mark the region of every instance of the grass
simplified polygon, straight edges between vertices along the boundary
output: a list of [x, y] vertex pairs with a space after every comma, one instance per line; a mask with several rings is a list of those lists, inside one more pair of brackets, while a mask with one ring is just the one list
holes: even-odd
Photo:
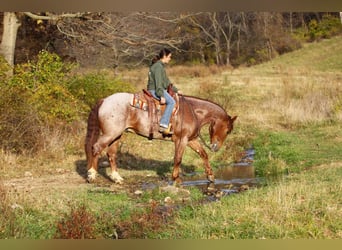
[[341, 238], [342, 230], [342, 223], [341, 219], [342, 211], [340, 194], [342, 186], [340, 180], [342, 173], [342, 164], [331, 164], [318, 167], [311, 171], [289, 176], [277, 184], [259, 189], [254, 189], [244, 193], [223, 198], [220, 202], [211, 203], [201, 207], [195, 206], [184, 208], [179, 212], [174, 227], [178, 229], [165, 231], [165, 238], [210, 239], [220, 239], [224, 238], [235, 239], [305, 239], [312, 238], [316, 239]]
[[282, 174], [284, 173], [299, 172], [311, 167], [322, 164], [342, 161], [341, 148], [342, 131], [340, 123], [328, 125], [324, 124], [306, 127], [290, 131], [282, 131], [278, 132], [270, 131], [265, 131], [258, 134], [257, 138], [253, 141], [253, 145], [256, 149], [256, 158], [255, 165], [257, 173], [262, 176]]
[[[158, 187], [142, 191], [142, 185], [158, 184], [162, 187], [171, 175], [174, 147], [172, 143], [160, 141], [150, 141], [132, 134], [123, 134], [118, 163], [120, 173], [125, 179], [125, 185], [115, 185], [102, 176], [109, 170], [103, 162], [97, 183], [87, 184], [83, 178], [86, 166], [83, 146], [85, 123], [78, 124], [70, 135], [66, 129], [58, 131], [43, 130], [46, 147], [33, 158], [29, 155], [18, 155], [4, 150], [0, 150], [0, 213], [4, 215], [0, 221], [0, 238], [29, 238], [36, 239], [65, 238], [139, 238], [202, 239], [230, 238], [235, 239], [294, 239], [303, 238], [326, 239], [342, 237], [341, 207], [342, 143], [342, 99], [341, 72], [342, 58], [340, 54], [342, 40], [341, 36], [317, 43], [310, 44], [299, 50], [279, 57], [270, 62], [249, 68], [232, 69], [176, 66], [169, 69], [172, 80], [185, 93], [210, 99], [222, 105], [230, 115], [238, 115], [234, 130], [218, 153], [207, 152], [213, 168], [240, 160], [244, 150], [252, 145], [256, 151], [254, 164], [258, 176], [270, 178], [276, 176], [275, 181], [266, 181], [260, 187], [222, 198], [217, 202], [206, 202], [206, 196], [198, 188], [187, 188], [191, 193], [185, 196], [165, 191]], [[186, 149], [182, 164], [184, 171], [203, 171], [202, 162], [195, 153]], [[141, 69], [133, 72], [124, 72], [125, 80], [136, 82], [137, 88], [145, 88], [146, 74]], [[208, 141], [208, 131], [202, 131], [203, 137]]]

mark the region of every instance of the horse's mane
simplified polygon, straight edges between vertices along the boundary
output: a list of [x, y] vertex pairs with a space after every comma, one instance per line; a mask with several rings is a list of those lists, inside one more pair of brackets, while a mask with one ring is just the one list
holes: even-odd
[[210, 100], [198, 97], [186, 95], [182, 95], [185, 97], [186, 101], [189, 101], [193, 104], [191, 105], [202, 107], [203, 103], [204, 103], [212, 107], [216, 110], [220, 111], [221, 112], [229, 118], [231, 117], [227, 114], [227, 113], [225, 109], [220, 105]]

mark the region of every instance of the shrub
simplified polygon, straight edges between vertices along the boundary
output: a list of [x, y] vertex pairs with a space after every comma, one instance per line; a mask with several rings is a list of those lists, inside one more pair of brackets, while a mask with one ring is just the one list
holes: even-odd
[[14, 75], [11, 81], [12, 84], [24, 86], [32, 91], [34, 91], [39, 85], [49, 83], [64, 85], [67, 75], [75, 65], [68, 63], [64, 63], [61, 59], [57, 54], [47, 52], [43, 50], [39, 53], [36, 61], [30, 61], [27, 63], [16, 65], [14, 69]]
[[44, 137], [46, 129], [53, 131], [63, 126], [74, 124], [83, 119], [88, 115], [90, 107], [94, 105], [98, 99], [120, 91], [132, 92], [134, 89], [130, 84], [118, 79], [101, 74], [88, 74], [84, 76], [73, 76], [70, 71], [76, 66], [69, 63], [64, 63], [58, 55], [44, 51], [40, 51], [36, 61], [31, 61], [24, 64], [16, 65], [13, 76], [7, 76], [8, 65], [4, 61], [0, 59], [0, 87], [2, 95], [0, 102], [0, 135], [2, 139], [1, 147], [12, 152], [19, 153], [27, 152], [28, 148], [31, 153], [36, 152], [48, 145], [49, 138]]
[[72, 69], [73, 65], [68, 63], [63, 63], [59, 56], [45, 51], [41, 51], [38, 56], [37, 61], [15, 66], [15, 75], [9, 80], [9, 85], [13, 87], [10, 91], [11, 92], [15, 89], [20, 89], [27, 94], [26, 95], [24, 106], [28, 106], [37, 113], [40, 120], [44, 123], [48, 123], [52, 124], [58, 121], [73, 121], [79, 119], [79, 114], [85, 107], [66, 89], [67, 74]]
[[312, 41], [319, 40], [323, 38], [329, 38], [342, 32], [342, 26], [341, 22], [339, 18], [328, 15], [323, 16], [323, 17], [322, 21], [318, 22], [317, 20], [311, 20], [309, 24], [309, 32], [308, 30], [309, 40]]
[[57, 124], [78, 120], [85, 106], [72, 95], [65, 86], [67, 78], [67, 72], [71, 69], [71, 65], [64, 64], [57, 55], [42, 51], [39, 55], [37, 61], [19, 65], [15, 65], [14, 76], [10, 77], [5, 74], [7, 69], [2, 62], [0, 65], [0, 78], [1, 76], [0, 87], [2, 95], [0, 102], [0, 127], [1, 147], [6, 150], [16, 153], [31, 152], [36, 152], [44, 143], [45, 138], [41, 137], [46, 126], [54, 126]]
[[150, 203], [150, 207], [147, 207], [143, 213], [139, 212], [134, 213], [128, 220], [123, 221], [119, 222], [116, 226], [116, 230], [119, 238], [126, 239], [130, 239], [149, 238], [149, 234], [152, 232], [154, 234], [158, 234], [158, 232], [163, 232], [167, 227], [173, 223], [172, 216], [175, 210], [171, 207], [165, 207], [161, 209], [156, 201], [152, 200]]
[[73, 94], [68, 91], [69, 90], [61, 85], [51, 83], [47, 83], [45, 84], [39, 85], [29, 99], [29, 104], [34, 107], [42, 120], [49, 124], [55, 123], [56, 121], [71, 122], [79, 119], [81, 114], [86, 109], [85, 105], [74, 97]]
[[28, 104], [28, 99], [29, 93], [25, 89], [20, 86], [11, 86], [6, 83], [8, 82], [1, 82], [0, 87], [3, 94], [0, 100], [0, 127], [1, 147], [11, 152], [17, 153], [25, 151], [27, 149], [35, 149], [37, 138], [40, 134], [40, 121], [33, 107]]
[[68, 89], [77, 99], [81, 101], [89, 107], [92, 107], [100, 99], [117, 92], [133, 92], [135, 91], [134, 87], [130, 84], [119, 79], [112, 78], [103, 74], [91, 73], [82, 76], [77, 76], [72, 79], [68, 83]]
[[1, 55], [0, 57], [0, 81], [2, 82], [6, 81], [9, 75], [10, 70], [11, 72], [11, 67], [9, 65]]
[[81, 205], [80, 207], [72, 207], [70, 214], [66, 214], [64, 218], [58, 222], [57, 226], [57, 230], [55, 238], [60, 239], [90, 239], [95, 238], [95, 231], [94, 227], [95, 223], [95, 219], [92, 214], [88, 212], [85, 205]]

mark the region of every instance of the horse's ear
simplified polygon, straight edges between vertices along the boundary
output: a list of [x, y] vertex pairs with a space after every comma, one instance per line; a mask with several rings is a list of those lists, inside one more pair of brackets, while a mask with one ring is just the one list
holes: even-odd
[[231, 121], [232, 123], [236, 120], [237, 116], [233, 116], [235, 117], [231, 118]]

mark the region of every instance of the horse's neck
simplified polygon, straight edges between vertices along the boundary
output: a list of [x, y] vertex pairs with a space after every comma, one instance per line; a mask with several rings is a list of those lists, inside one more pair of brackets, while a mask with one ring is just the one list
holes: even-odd
[[189, 103], [193, 109], [193, 113], [197, 120], [201, 127], [202, 126], [211, 122], [213, 119], [223, 115], [224, 111], [216, 104], [209, 101], [193, 97], [186, 97], [185, 101]]

